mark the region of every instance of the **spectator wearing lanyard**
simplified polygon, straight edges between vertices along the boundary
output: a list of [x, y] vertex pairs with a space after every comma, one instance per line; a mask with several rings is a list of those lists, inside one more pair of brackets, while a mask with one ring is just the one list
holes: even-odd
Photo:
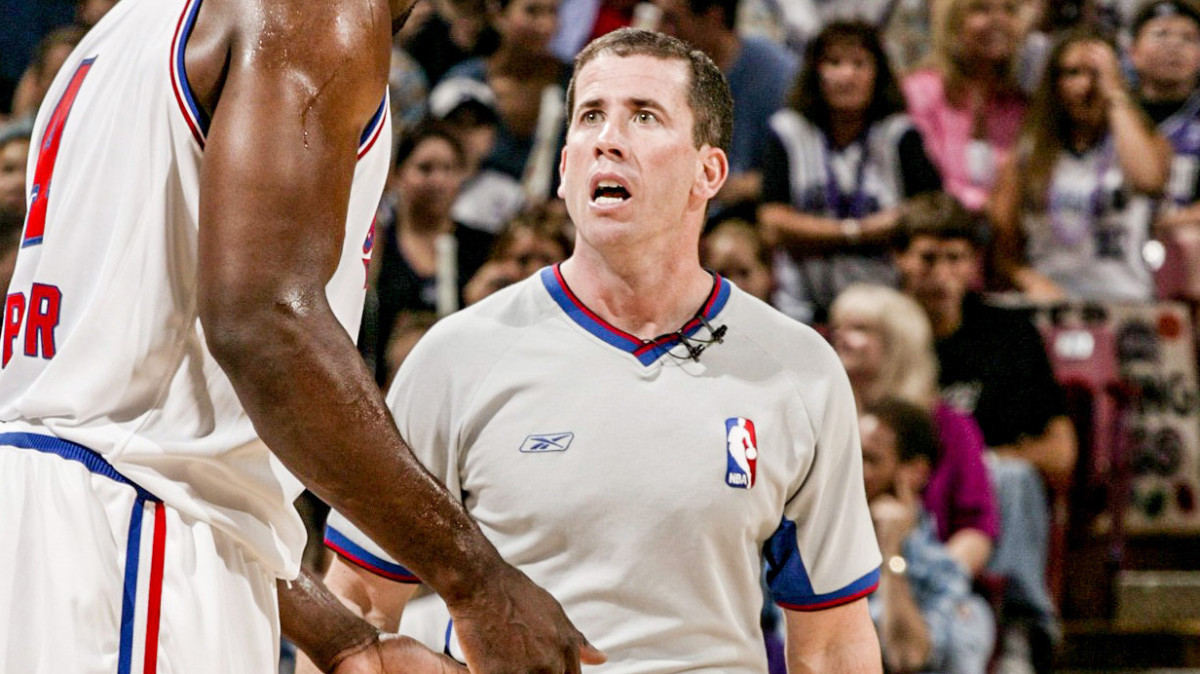
[[1046, 76], [1039, 88], [1024, 125], [1015, 159], [1001, 175], [994, 201], [993, 218], [996, 229], [996, 268], [1002, 278], [1035, 300], [1049, 300], [1070, 297], [1102, 301], [1151, 299], [1154, 280], [1143, 258], [1143, 248], [1148, 238], [1154, 198], [1163, 193], [1170, 165], [1170, 146], [1129, 95], [1114, 47], [1094, 32], [1079, 31], [1068, 34], [1052, 51]]
[[763, 203], [757, 215], [767, 241], [779, 245], [775, 267], [777, 287], [773, 302], [785, 313], [804, 322], [824, 322], [831, 302], [844, 287], [859, 281], [893, 284], [896, 277], [887, 253], [901, 203], [910, 196], [942, 187], [936, 170], [925, 154], [922, 139], [904, 110], [904, 101], [875, 28], [864, 22], [832, 22], [809, 45], [789, 106], [771, 116], [772, 135], [763, 163]]

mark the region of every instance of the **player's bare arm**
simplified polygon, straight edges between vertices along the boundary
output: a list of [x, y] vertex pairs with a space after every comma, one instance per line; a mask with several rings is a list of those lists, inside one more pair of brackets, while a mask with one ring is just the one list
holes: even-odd
[[[211, 118], [201, 177], [198, 308], [209, 348], [231, 380], [258, 433], [286, 465], [320, 496], [335, 506], [441, 594], [475, 645], [466, 653], [477, 671], [576, 671], [583, 637], [572, 627], [553, 598], [503, 562], [456, 501], [414, 459], [398, 433], [370, 375], [328, 304], [324, 288], [338, 264], [359, 138], [385, 91], [393, 15], [386, 0], [352, 2], [297, 0], [211, 0], [203, 5], [187, 56], [192, 83]], [[360, 634], [325, 650], [360, 648]], [[313, 647], [315, 637], [307, 633], [301, 647]]]
[[[360, 616], [371, 625], [386, 633], [394, 633], [398, 630], [403, 610], [420, 585], [412, 583], [403, 583], [387, 579], [363, 568], [347, 563], [340, 557], [335, 557], [324, 577], [324, 585], [354, 616]], [[296, 674], [315, 674], [320, 666], [317, 661], [299, 657], [296, 666]]]
[[878, 638], [868, 612], [866, 597], [844, 605], [818, 611], [805, 612], [790, 610], [784, 610], [787, 636], [786, 657], [789, 674], [882, 674], [882, 661]]
[[[437, 674], [466, 674], [467, 670], [445, 656], [432, 653], [409, 638], [383, 634], [341, 604], [336, 597], [307, 571], [303, 571], [298, 579], [291, 582], [279, 581], [281, 622], [284, 631], [311, 644], [308, 652], [312, 662], [304, 662], [305, 671], [313, 671], [312, 666], [336, 674], [386, 674], [400, 672], [419, 671]], [[348, 649], [342, 646], [343, 641], [361, 645]]]

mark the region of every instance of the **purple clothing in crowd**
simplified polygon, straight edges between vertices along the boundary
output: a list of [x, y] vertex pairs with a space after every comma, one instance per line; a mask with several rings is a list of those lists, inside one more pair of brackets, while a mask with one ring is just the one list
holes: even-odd
[[999, 532], [999, 520], [995, 498], [983, 457], [985, 446], [982, 433], [972, 417], [955, 410], [940, 400], [933, 411], [933, 421], [943, 453], [933, 469], [923, 495], [923, 504], [936, 520], [939, 539], [944, 542], [954, 533], [963, 528], [977, 529], [995, 540]]

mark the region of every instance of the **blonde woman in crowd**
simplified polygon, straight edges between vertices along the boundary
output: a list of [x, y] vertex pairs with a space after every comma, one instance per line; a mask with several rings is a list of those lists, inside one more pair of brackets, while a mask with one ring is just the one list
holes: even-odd
[[933, 4], [933, 52], [930, 65], [907, 76], [903, 83], [909, 113], [924, 137], [925, 147], [941, 173], [946, 189], [974, 212], [983, 209], [995, 181], [997, 169], [1013, 149], [1027, 104], [1018, 82], [1019, 53], [1027, 20], [1023, 20], [1018, 0], [945, 0]]
[[1007, 579], [999, 619], [1002, 628], [999, 658], [1001, 674], [1034, 671], [1033, 662], [1048, 658], [1058, 635], [1057, 614], [1046, 585], [1049, 533], [1049, 502], [1040, 473], [1025, 459], [992, 457], [984, 464], [985, 442], [975, 419], [949, 406], [937, 393], [937, 363], [928, 316], [915, 300], [892, 288], [861, 284], [848, 287], [836, 301], [832, 311], [833, 344], [842, 359], [860, 406], [890, 395], [931, 410], [942, 450], [921, 498], [926, 509], [935, 515], [938, 531], [950, 554], [975, 577], [984, 571]]

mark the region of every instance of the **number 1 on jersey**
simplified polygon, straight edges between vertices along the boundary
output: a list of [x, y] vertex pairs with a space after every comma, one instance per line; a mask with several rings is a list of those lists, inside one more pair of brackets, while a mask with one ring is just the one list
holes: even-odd
[[31, 189], [29, 210], [21, 246], [26, 247], [40, 244], [43, 238], [51, 180], [64, 127], [79, 90], [95, 59], [95, 56], [82, 62], [77, 68], [55, 108], [47, 125], [39, 145], [33, 185]]

